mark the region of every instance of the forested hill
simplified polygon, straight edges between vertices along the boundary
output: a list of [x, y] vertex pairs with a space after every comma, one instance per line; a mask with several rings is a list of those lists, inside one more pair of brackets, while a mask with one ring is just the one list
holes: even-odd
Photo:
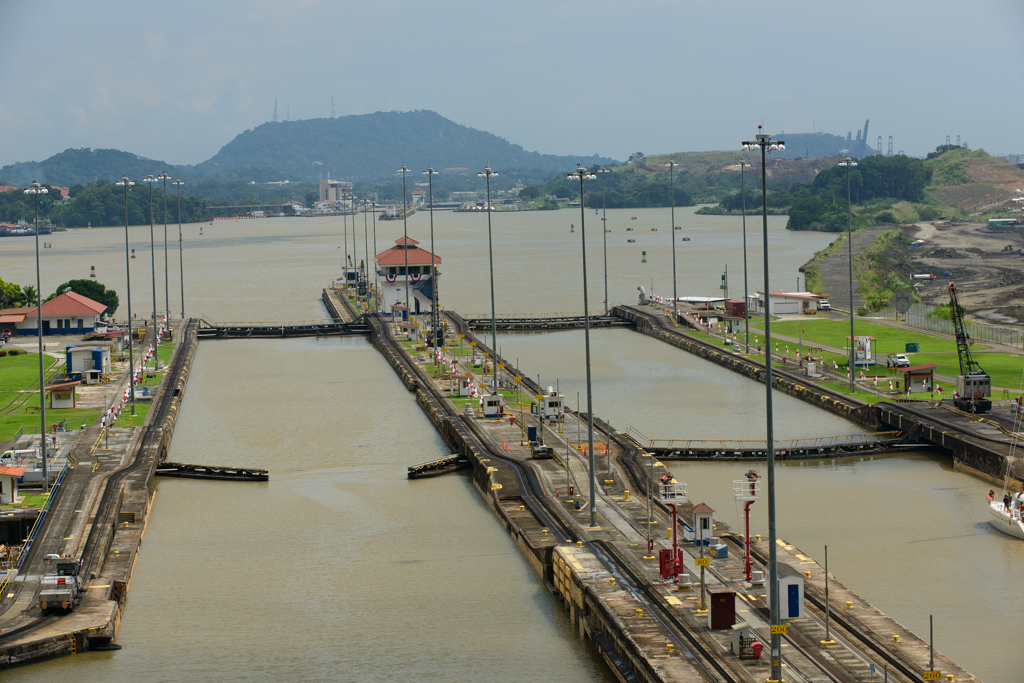
[[136, 180], [150, 173], [156, 175], [163, 171], [175, 174], [175, 167], [162, 161], [147, 159], [131, 153], [113, 149], [93, 149], [84, 148], [66, 150], [40, 162], [20, 162], [0, 168], [0, 184], [24, 187], [33, 181], [67, 187], [97, 180], [116, 180], [126, 174]]
[[270, 167], [288, 174], [291, 179], [317, 179], [318, 169], [313, 163], [320, 160], [324, 176], [329, 163], [332, 178], [388, 178], [403, 164], [418, 173], [429, 165], [438, 170], [451, 167], [464, 167], [475, 173], [488, 165], [495, 170], [516, 169], [536, 169], [546, 172], [570, 170], [579, 162], [586, 166], [614, 161], [596, 156], [560, 156], [530, 152], [495, 135], [458, 124], [431, 111], [421, 110], [409, 112], [377, 112], [373, 114], [266, 123], [242, 133], [222, 148], [215, 156], [196, 167], [196, 171], [213, 173], [245, 166]]

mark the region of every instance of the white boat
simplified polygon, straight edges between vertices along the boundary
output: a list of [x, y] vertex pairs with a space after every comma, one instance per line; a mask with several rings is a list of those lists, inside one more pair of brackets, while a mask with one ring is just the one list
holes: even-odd
[[1019, 539], [1024, 540], [1024, 525], [1019, 516], [1014, 516], [1012, 509], [1007, 511], [1001, 500], [993, 500], [988, 506], [991, 517], [989, 521], [993, 527], [1009, 535]]

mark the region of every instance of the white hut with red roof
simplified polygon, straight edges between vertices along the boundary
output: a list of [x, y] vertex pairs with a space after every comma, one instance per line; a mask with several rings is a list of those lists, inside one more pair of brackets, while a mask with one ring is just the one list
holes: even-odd
[[394, 241], [396, 245], [375, 256], [377, 285], [381, 298], [382, 312], [390, 315], [392, 306], [406, 304], [406, 284], [408, 280], [409, 291], [412, 301], [409, 309], [410, 315], [431, 312], [435, 284], [434, 278], [440, 275], [435, 268], [443, 262], [440, 257], [417, 246], [417, 240], [402, 237]]

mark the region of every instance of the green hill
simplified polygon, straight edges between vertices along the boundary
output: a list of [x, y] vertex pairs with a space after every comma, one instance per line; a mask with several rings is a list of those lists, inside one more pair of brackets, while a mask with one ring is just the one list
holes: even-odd
[[267, 123], [242, 133], [222, 148], [215, 156], [196, 167], [195, 171], [211, 173], [247, 166], [272, 167], [296, 179], [316, 180], [319, 170], [312, 164], [320, 160], [325, 176], [329, 164], [332, 177], [366, 179], [392, 176], [402, 164], [418, 172], [430, 165], [436, 169], [464, 167], [475, 173], [488, 164], [497, 171], [513, 169], [537, 169], [548, 172], [573, 169], [578, 161], [586, 166], [614, 161], [596, 156], [559, 156], [530, 152], [495, 135], [460, 125], [431, 111], [420, 110], [409, 112], [377, 112], [372, 114]]

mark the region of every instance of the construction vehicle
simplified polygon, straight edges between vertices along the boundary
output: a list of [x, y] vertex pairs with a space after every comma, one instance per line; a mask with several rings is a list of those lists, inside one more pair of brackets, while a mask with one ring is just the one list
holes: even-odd
[[969, 348], [974, 342], [966, 333], [962, 312], [957, 299], [955, 284], [950, 280], [949, 285], [951, 316], [954, 327], [960, 369], [960, 373], [956, 378], [957, 390], [954, 400], [954, 407], [975, 414], [987, 413], [992, 408], [991, 395], [991, 378], [972, 357]]
[[83, 583], [80, 575], [82, 567], [82, 560], [65, 555], [49, 554], [45, 556], [46, 563], [45, 572], [41, 582], [40, 605], [43, 612], [62, 610], [66, 612], [75, 609], [81, 601], [84, 591]]

